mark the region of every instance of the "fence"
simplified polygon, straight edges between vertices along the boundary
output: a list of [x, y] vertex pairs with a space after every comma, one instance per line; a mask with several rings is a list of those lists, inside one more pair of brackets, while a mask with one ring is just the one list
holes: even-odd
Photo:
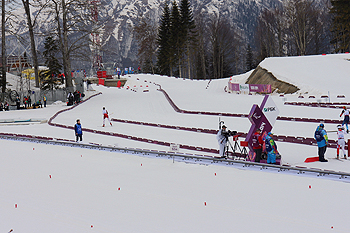
[[67, 100], [67, 93], [66, 89], [59, 89], [55, 90], [46, 90], [30, 91], [32, 92], [26, 91], [18, 92], [13, 90], [10, 92], [0, 93], [0, 101], [3, 102], [7, 101], [10, 105], [16, 105], [15, 98], [16, 100], [16, 95], [19, 95], [21, 101], [21, 105], [23, 105], [23, 97], [25, 96], [29, 97], [30, 95], [32, 104], [40, 100], [43, 102], [43, 97], [46, 96], [47, 100], [47, 104], [51, 104], [54, 102], [59, 101], [66, 102]]

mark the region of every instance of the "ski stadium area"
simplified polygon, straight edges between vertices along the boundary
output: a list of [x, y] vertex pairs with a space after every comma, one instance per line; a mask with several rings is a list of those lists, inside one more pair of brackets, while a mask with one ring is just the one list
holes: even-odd
[[[236, 232], [348, 232], [350, 223], [345, 220], [350, 206], [350, 159], [336, 159], [337, 126], [342, 120], [340, 114], [343, 106], [350, 107], [350, 92], [347, 86], [350, 72], [350, 54], [345, 54], [265, 59], [259, 66], [273, 74], [277, 79], [294, 85], [300, 89], [297, 93], [285, 95], [275, 92], [271, 95], [280, 112], [272, 131], [282, 158], [280, 167], [246, 163], [243, 158], [229, 159], [219, 159], [216, 133], [221, 119], [229, 129], [243, 133], [239, 140], [243, 142], [252, 124], [247, 117], [254, 104], [260, 105], [265, 96], [257, 94], [227, 92], [228, 82], [244, 83], [252, 72], [219, 80], [192, 80], [148, 74], [135, 74], [127, 76], [128, 81], [123, 88], [93, 85], [79, 105], [71, 106], [59, 101], [44, 108], [0, 112], [0, 232], [82, 232]], [[317, 156], [317, 147], [313, 138], [315, 129], [322, 121], [325, 125], [331, 143], [325, 155], [329, 163], [314, 162], [305, 164], [305, 159]], [[83, 131], [83, 142], [75, 143], [74, 126], [77, 119], [81, 120]], [[102, 106], [108, 110], [113, 125], [102, 126]], [[178, 146], [178, 151], [170, 151], [172, 143]]]

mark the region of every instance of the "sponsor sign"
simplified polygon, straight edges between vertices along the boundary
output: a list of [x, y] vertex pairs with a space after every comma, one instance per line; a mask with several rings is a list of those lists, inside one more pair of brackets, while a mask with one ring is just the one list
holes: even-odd
[[241, 84], [233, 83], [229, 82], [228, 85], [230, 91], [245, 92], [250, 92], [267, 93], [271, 93], [271, 85], [261, 84]]
[[179, 144], [172, 143], [170, 144], [170, 148], [169, 152], [179, 152], [180, 147]]
[[[248, 147], [250, 151], [248, 154], [253, 155], [254, 153], [252, 145], [252, 137], [258, 128], [260, 128], [262, 134], [267, 133], [271, 131], [279, 113], [279, 111], [276, 105], [272, 99], [268, 94], [264, 98], [262, 103], [260, 107], [259, 106], [255, 104], [252, 108], [248, 116], [249, 119], [252, 124], [252, 125], [246, 137], [245, 141], [249, 142], [248, 143]], [[250, 156], [252, 160], [255, 156]]]
[[249, 92], [249, 84], [239, 84], [239, 88], [241, 92]]
[[252, 136], [259, 127], [263, 134], [263, 132], [269, 132], [272, 130], [272, 126], [266, 117], [263, 112], [259, 107], [258, 105], [253, 105], [253, 106], [248, 116], [248, 119], [251, 121], [252, 125], [249, 131], [245, 140], [246, 141], [248, 141], [248, 148], [252, 151], [253, 151], [252, 142]]
[[261, 108], [261, 109], [266, 117], [272, 126], [273, 125], [274, 125], [279, 114], [279, 110], [277, 107], [277, 106], [271, 97], [267, 96], [268, 97], [265, 97], [262, 103]]

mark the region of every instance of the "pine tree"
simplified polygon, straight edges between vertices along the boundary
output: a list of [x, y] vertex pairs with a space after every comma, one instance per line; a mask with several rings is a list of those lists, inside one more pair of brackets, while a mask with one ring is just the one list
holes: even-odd
[[158, 29], [158, 37], [157, 42], [159, 46], [158, 50], [157, 59], [157, 64], [160, 74], [166, 75], [170, 75], [170, 45], [169, 41], [170, 35], [170, 12], [169, 7], [167, 3], [165, 3], [162, 16], [160, 20], [160, 25]]
[[58, 48], [57, 41], [53, 39], [54, 38], [50, 36], [48, 37], [47, 37], [44, 43], [44, 50], [43, 54], [45, 58], [45, 64], [49, 69], [46, 71], [41, 73], [42, 85], [42, 89], [51, 89], [51, 90], [55, 87], [56, 83], [56, 78], [59, 73], [60, 75], [60, 71], [62, 67], [62, 66], [56, 57], [59, 50]]
[[181, 24], [181, 31], [180, 29], [181, 37], [181, 44], [186, 55], [187, 60], [188, 74], [188, 78], [191, 78], [190, 67], [191, 69], [190, 58], [190, 49], [191, 43], [194, 44], [196, 38], [195, 31], [195, 23], [193, 18], [193, 14], [191, 10], [189, 1], [187, 0], [181, 0], [180, 4]]
[[333, 22], [332, 29], [333, 37], [331, 41], [331, 44], [333, 44], [336, 52], [349, 52], [350, 50], [350, 1], [348, 0], [333, 0], [331, 1], [332, 7], [330, 11], [330, 12], [333, 16]]
[[170, 16], [170, 51], [170, 56], [169, 54], [170, 62], [170, 74], [172, 77], [173, 73], [173, 68], [177, 67], [178, 65], [178, 69], [176, 73], [177, 74], [181, 77], [181, 57], [183, 46], [182, 48], [181, 31], [182, 27], [181, 26], [181, 22], [180, 13], [177, 5], [176, 0], [174, 0], [172, 4], [172, 8]]

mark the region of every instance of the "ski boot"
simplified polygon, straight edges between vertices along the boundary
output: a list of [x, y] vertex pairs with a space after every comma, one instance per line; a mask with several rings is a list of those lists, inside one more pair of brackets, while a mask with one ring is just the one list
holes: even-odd
[[105, 125], [104, 123], [102, 127], [105, 127]]

